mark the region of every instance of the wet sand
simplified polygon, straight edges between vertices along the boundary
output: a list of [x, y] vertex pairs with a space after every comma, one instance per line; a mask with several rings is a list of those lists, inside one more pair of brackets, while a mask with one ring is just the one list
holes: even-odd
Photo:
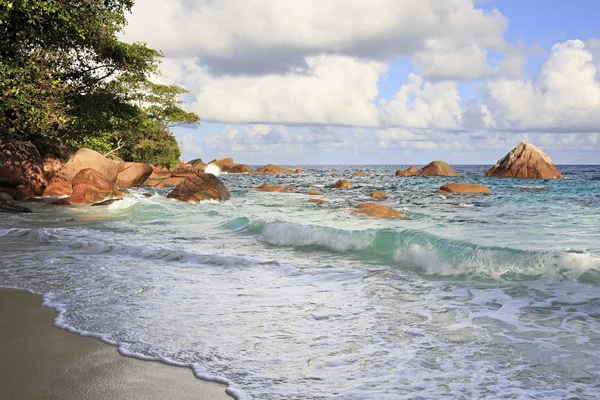
[[90, 400], [121, 399], [150, 400], [159, 399], [232, 400], [226, 393], [224, 385], [197, 379], [189, 368], [177, 367], [154, 361], [144, 361], [119, 355], [116, 347], [106, 344], [95, 338], [83, 337], [55, 327], [51, 324], [56, 315], [54, 310], [41, 306], [41, 297], [22, 291], [0, 289], [0, 397], [5, 400], [36, 399]]

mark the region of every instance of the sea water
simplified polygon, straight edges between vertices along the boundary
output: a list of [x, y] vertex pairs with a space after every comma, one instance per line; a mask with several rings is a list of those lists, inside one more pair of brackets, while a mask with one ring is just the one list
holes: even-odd
[[[169, 189], [133, 189], [125, 199], [108, 207], [73, 206], [61, 207], [30, 202], [34, 214], [0, 214], [0, 285], [25, 289], [44, 295], [45, 304], [60, 310], [56, 325], [117, 344], [123, 354], [191, 366], [198, 376], [228, 383], [228, 392], [241, 399], [597, 399], [600, 395], [600, 166], [561, 166], [564, 180], [527, 180], [484, 177], [484, 166], [456, 166], [463, 178], [393, 176], [398, 166], [302, 166], [302, 175], [220, 175], [231, 194], [231, 201], [188, 204], [165, 198]], [[389, 198], [381, 203], [402, 211], [410, 220], [380, 220], [353, 215], [352, 206], [368, 200], [372, 190], [383, 190]], [[446, 182], [471, 182], [490, 186], [493, 195], [439, 195], [434, 192]], [[254, 189], [261, 184], [298, 186], [298, 192], [270, 193]], [[322, 190], [324, 205], [308, 203], [308, 189]], [[344, 176], [354, 184], [346, 190], [324, 188]], [[368, 171], [372, 176], [349, 178], [354, 171]]]

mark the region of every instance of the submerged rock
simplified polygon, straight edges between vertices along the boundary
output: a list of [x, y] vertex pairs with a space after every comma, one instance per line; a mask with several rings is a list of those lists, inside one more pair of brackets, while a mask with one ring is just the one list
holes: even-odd
[[104, 201], [92, 204], [92, 206], [108, 206], [118, 201], [120, 201], [123, 199], [109, 199]]
[[323, 193], [316, 190], [315, 190], [312, 189], [307, 192], [307, 195], [323, 195]]
[[149, 178], [153, 171], [152, 165], [141, 163], [124, 162], [119, 164], [119, 171], [117, 177], [116, 183], [119, 187], [124, 188], [139, 187]]
[[440, 187], [437, 193], [444, 194], [472, 193], [481, 194], [492, 194], [491, 190], [486, 186], [478, 184], [454, 183], [446, 184]]
[[225, 186], [215, 175], [206, 173], [197, 173], [186, 178], [171, 192], [166, 196], [169, 198], [173, 198], [181, 201], [190, 202], [196, 202], [206, 200], [213, 200], [224, 201], [229, 199], [230, 195], [228, 190]]
[[101, 154], [90, 149], [82, 148], [72, 155], [69, 159], [60, 169], [52, 179], [46, 188], [43, 194], [44, 196], [71, 195], [73, 190], [73, 179], [82, 169], [91, 169], [98, 172], [112, 182], [116, 182], [119, 171], [119, 164], [105, 157]]
[[309, 199], [308, 202], [310, 203], [321, 204], [326, 203], [326, 201], [321, 199]]
[[0, 202], [0, 212], [11, 213], [30, 213], [33, 211], [32, 210], [26, 207], [10, 202]]
[[329, 188], [334, 188], [343, 189], [348, 188], [352, 186], [352, 183], [347, 180], [342, 179], [333, 184], [332, 184], [326, 187]]
[[397, 218], [408, 219], [405, 215], [400, 212], [389, 207], [384, 206], [380, 204], [368, 202], [360, 204], [355, 207], [355, 212], [358, 214], [371, 217], [382, 218]]
[[378, 199], [382, 200], [387, 199], [387, 195], [384, 192], [377, 190], [370, 194], [370, 197], [377, 199]]
[[272, 186], [264, 184], [258, 187], [257, 186], [257, 190], [262, 191], [274, 192], [295, 191], [297, 190], [297, 187], [293, 186], [276, 186], [278, 185]]
[[522, 178], [551, 179], [563, 178], [563, 176], [546, 154], [534, 145], [523, 141], [495, 164], [495, 166], [486, 171], [485, 176], [511, 177]]
[[358, 171], [360, 172], [356, 172], [352, 173], [352, 176], [355, 177], [366, 177], [371, 176], [371, 174], [366, 172]]
[[417, 171], [420, 176], [447, 176], [458, 177], [462, 175], [451, 170], [451, 168], [449, 164], [443, 161], [434, 161]]

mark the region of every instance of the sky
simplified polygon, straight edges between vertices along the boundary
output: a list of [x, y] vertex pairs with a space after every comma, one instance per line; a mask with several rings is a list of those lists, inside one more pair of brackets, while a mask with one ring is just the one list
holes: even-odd
[[180, 85], [189, 90], [184, 107], [200, 115], [201, 125], [174, 128], [184, 159], [227, 157], [251, 165], [365, 164], [422, 165], [436, 159], [455, 164], [493, 164], [523, 140], [537, 145], [557, 164], [600, 164], [600, 24], [600, 1], [594, 0], [232, 0], [138, 0], [129, 17], [123, 40], [145, 42], [164, 53], [160, 76], [154, 79], [163, 83]]

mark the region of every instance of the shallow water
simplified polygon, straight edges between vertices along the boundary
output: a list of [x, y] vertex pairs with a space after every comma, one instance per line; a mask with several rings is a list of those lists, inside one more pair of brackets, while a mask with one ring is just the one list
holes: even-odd
[[[45, 294], [46, 303], [62, 311], [56, 324], [119, 344], [123, 353], [192, 365], [197, 375], [226, 381], [235, 397], [253, 399], [458, 399], [483, 398], [530, 399], [597, 398], [600, 388], [600, 166], [563, 166], [564, 181], [483, 178], [484, 166], [454, 167], [464, 178], [393, 177], [396, 166], [305, 166], [303, 175], [220, 175], [232, 194], [231, 202], [186, 204], [164, 198], [169, 189], [140, 189], [108, 208], [84, 206], [61, 208], [31, 202], [34, 214], [0, 216], [0, 285], [22, 288]], [[411, 220], [379, 220], [352, 215], [351, 206], [370, 199], [368, 194], [377, 188], [389, 195], [384, 204], [403, 211]], [[436, 195], [435, 190], [450, 180], [490, 185], [494, 195]], [[371, 172], [373, 176], [349, 178], [355, 186], [345, 191], [323, 187], [358, 170]], [[261, 183], [299, 186], [298, 193], [267, 193], [254, 190]], [[305, 192], [312, 188], [324, 192], [325, 205], [310, 204]], [[147, 190], [157, 195], [147, 198], [140, 195]]]

